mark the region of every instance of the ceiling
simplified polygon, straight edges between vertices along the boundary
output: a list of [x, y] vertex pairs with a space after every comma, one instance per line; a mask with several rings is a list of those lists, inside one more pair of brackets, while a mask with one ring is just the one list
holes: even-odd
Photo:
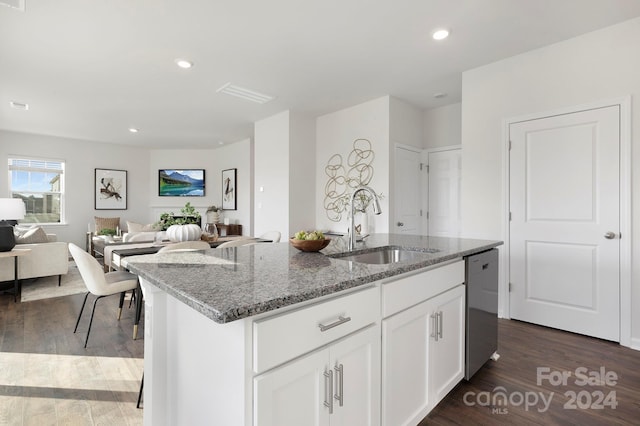
[[[425, 110], [461, 101], [461, 72], [619, 22], [640, 16], [640, 0], [177, 0], [0, 0], [26, 4], [25, 12], [0, 5], [0, 129], [154, 148], [212, 148], [253, 136], [253, 122], [288, 109], [316, 116], [390, 94]], [[257, 104], [216, 91], [227, 82], [276, 97], [272, 102]], [[438, 42], [430, 38], [433, 30], [443, 27], [452, 31], [448, 39]], [[195, 63], [191, 70], [180, 69], [174, 61], [182, 57]], [[10, 101], [30, 104], [27, 111], [11, 108]], [[127, 130], [132, 127], [140, 129], [135, 135]], [[434, 98], [435, 93], [446, 93], [446, 97]]]

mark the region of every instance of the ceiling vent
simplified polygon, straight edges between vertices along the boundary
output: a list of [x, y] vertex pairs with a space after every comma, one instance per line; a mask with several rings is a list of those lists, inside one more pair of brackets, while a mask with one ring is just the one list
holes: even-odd
[[223, 93], [261, 104], [264, 104], [274, 99], [274, 97], [267, 95], [251, 90], [234, 85], [231, 83], [227, 83], [219, 88], [216, 92]]
[[0, 0], [0, 5], [10, 7], [10, 8], [19, 10], [23, 12], [25, 11], [25, 6], [26, 0]]
[[25, 111], [29, 109], [29, 105], [26, 103], [19, 102], [15, 101], [10, 101], [10, 106], [15, 109], [21, 110], [25, 110]]

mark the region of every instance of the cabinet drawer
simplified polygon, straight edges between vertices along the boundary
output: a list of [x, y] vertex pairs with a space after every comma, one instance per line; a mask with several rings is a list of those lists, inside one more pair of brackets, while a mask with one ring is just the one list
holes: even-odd
[[383, 317], [387, 317], [416, 304], [435, 296], [464, 282], [465, 276], [465, 265], [463, 259], [454, 263], [447, 264], [427, 271], [399, 279], [399, 280], [384, 284], [382, 288], [382, 305]]
[[253, 369], [255, 373], [260, 373], [364, 327], [378, 320], [380, 309], [380, 291], [378, 287], [369, 287], [366, 289], [307, 306], [294, 311], [256, 321], [253, 325]]

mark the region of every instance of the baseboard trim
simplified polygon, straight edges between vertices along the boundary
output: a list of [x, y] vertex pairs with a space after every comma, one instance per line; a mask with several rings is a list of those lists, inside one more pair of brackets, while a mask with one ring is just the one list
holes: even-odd
[[640, 351], [640, 338], [631, 338], [630, 345], [629, 347], [632, 349]]

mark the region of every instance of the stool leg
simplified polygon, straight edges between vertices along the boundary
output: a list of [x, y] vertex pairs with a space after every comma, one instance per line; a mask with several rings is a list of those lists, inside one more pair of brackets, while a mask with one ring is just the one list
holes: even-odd
[[144, 373], [143, 373], [140, 386], [138, 398], [137, 404], [137, 408], [140, 408], [140, 405], [143, 393], [144, 375]]
[[95, 300], [93, 304], [93, 307], [90, 319], [89, 327], [88, 329], [84, 347], [86, 348], [87, 346], [89, 336], [93, 319], [96, 306], [98, 300], [105, 296], [98, 296]]
[[120, 297], [118, 313], [117, 318], [119, 320], [121, 319], [121, 315], [124, 301], [125, 296], [125, 292], [121, 292]]
[[136, 340], [137, 338], [139, 323], [141, 316], [141, 312], [143, 305], [143, 298], [142, 291], [139, 285], [133, 290], [136, 298], [136, 308], [134, 325], [133, 334], [133, 339]]
[[74, 330], [74, 333], [76, 333], [79, 322], [84, 308], [86, 303], [89, 293], [88, 291], [85, 295], [83, 303], [79, 314], [77, 320]]

